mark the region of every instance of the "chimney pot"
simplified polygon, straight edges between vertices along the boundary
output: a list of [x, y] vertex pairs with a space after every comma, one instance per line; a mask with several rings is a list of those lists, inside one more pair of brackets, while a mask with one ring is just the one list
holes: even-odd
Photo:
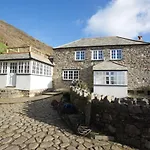
[[142, 39], [143, 41], [142, 36], [138, 36], [138, 40], [142, 41]]

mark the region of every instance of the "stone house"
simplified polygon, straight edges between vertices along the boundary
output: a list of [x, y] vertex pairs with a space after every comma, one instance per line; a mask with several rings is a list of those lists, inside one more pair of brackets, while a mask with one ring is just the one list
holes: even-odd
[[54, 88], [53, 87], [52, 80], [53, 70], [53, 66], [54, 66], [50, 59], [51, 58], [47, 55], [46, 55], [39, 50], [33, 47], [29, 46], [23, 46], [19, 47], [15, 47], [7, 48], [7, 52], [0, 54], [0, 97], [4, 98], [5, 97], [14, 97], [29, 96], [33, 96], [40, 93], [45, 90]]
[[[54, 87], [57, 89], [64, 88], [68, 88], [72, 80], [79, 79], [87, 83], [90, 89], [97, 93], [97, 91], [102, 91], [98, 94], [106, 94], [106, 93], [115, 95], [120, 92], [124, 90], [123, 94], [120, 96], [127, 96], [127, 91], [130, 93], [136, 92], [143, 93], [141, 92], [150, 93], [150, 88], [149, 90], [150, 82], [150, 43], [145, 42], [140, 39], [142, 37], [139, 37], [139, 40], [134, 40], [116, 36], [112, 37], [96, 38], [85, 38], [54, 48], [54, 61], [55, 63], [53, 80], [54, 82]], [[114, 89], [114, 93], [109, 93]]]

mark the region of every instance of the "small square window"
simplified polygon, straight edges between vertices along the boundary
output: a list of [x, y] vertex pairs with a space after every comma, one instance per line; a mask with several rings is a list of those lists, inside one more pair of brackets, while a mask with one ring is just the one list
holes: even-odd
[[122, 59], [122, 50], [120, 49], [116, 49], [118, 50], [111, 50], [110, 57], [112, 60], [118, 60]]
[[75, 54], [75, 60], [84, 60], [85, 58], [85, 51], [76, 51]]
[[103, 60], [103, 51], [101, 50], [92, 50], [92, 60]]

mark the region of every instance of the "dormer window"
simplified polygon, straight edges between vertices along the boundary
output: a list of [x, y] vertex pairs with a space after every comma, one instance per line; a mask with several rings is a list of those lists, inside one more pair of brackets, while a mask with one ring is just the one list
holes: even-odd
[[103, 60], [104, 59], [103, 56], [103, 51], [101, 50], [92, 50], [92, 54], [91, 59], [94, 60]]
[[75, 54], [75, 60], [80, 61], [84, 60], [85, 58], [85, 51], [76, 51]]
[[111, 50], [110, 53], [110, 59], [113, 60], [121, 60], [122, 58], [122, 50], [120, 49], [114, 49], [116, 50]]

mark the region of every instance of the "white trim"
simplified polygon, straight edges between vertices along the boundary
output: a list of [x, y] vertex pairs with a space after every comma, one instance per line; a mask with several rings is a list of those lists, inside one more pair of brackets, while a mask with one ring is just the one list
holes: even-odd
[[[122, 86], [127, 85], [127, 71], [94, 71], [94, 85], [108, 85], [117, 86], [115, 85], [119, 86], [118, 85]], [[105, 78], [108, 78], [108, 82], [110, 83], [106, 83], [107, 79]]]
[[[75, 51], [75, 60], [78, 61], [84, 61], [85, 59], [85, 51], [83, 50], [79, 51]], [[79, 58], [80, 57], [78, 60], [76, 57], [76, 53], [79, 52], [80, 54]], [[81, 59], [81, 53], [84, 52], [84, 59]]]
[[[91, 60], [99, 60], [104, 60], [103, 50], [92, 50], [91, 55]], [[97, 59], [94, 59], [94, 51], [97, 51]], [[100, 59], [99, 58], [99, 52], [102, 52], [102, 58]]]
[[[122, 49], [111, 49], [110, 52], [110, 60], [121, 60], [123, 57], [122, 53]], [[120, 50], [121, 52], [121, 58], [117, 58], [117, 50]], [[115, 51], [115, 58], [112, 58], [112, 51]]]
[[[70, 81], [74, 80], [78, 80], [79, 78], [79, 70], [69, 69], [64, 69], [62, 72], [62, 79], [65, 80]], [[78, 78], [76, 79], [74, 79], [74, 72], [77, 71], [78, 73]], [[69, 71], [73, 71], [72, 75], [72, 79], [69, 79]], [[68, 72], [67, 73], [67, 78], [64, 78], [64, 71]]]

